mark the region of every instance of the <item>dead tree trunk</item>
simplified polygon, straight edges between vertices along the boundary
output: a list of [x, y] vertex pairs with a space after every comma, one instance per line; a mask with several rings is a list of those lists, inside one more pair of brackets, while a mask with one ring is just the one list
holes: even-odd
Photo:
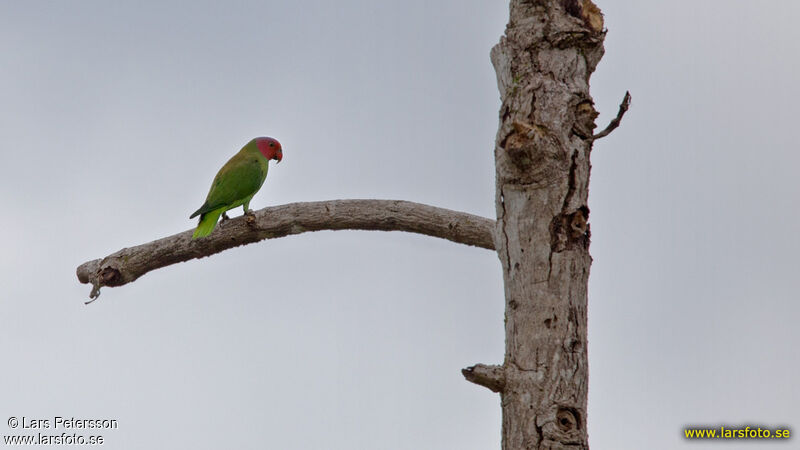
[[590, 266], [587, 200], [594, 121], [597, 115], [589, 91], [589, 78], [603, 54], [604, 33], [600, 11], [590, 0], [512, 0], [506, 33], [491, 51], [501, 97], [500, 123], [495, 145], [497, 218], [495, 244], [503, 268], [506, 304], [506, 351], [503, 366], [478, 365], [464, 370], [466, 378], [501, 393], [503, 418], [502, 442], [504, 450], [565, 448], [588, 449], [586, 422], [588, 376], [587, 345], [587, 286]]

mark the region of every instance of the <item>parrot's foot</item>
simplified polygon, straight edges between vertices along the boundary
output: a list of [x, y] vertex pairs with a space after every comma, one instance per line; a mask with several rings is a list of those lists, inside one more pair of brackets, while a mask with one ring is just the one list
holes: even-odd
[[247, 209], [244, 214], [245, 220], [245, 222], [249, 225], [253, 225], [255, 222], [255, 215], [253, 211], [249, 209]]
[[223, 218], [221, 219], [223, 222], [229, 220], [229, 218], [226, 213], [227, 212], [223, 212], [221, 216]]

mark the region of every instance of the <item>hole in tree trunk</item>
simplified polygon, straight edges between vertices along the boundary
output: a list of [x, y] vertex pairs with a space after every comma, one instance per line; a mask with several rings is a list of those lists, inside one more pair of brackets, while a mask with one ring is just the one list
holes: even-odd
[[574, 408], [566, 407], [562, 407], [557, 411], [556, 420], [558, 426], [561, 430], [566, 432], [580, 429], [580, 417], [578, 412]]

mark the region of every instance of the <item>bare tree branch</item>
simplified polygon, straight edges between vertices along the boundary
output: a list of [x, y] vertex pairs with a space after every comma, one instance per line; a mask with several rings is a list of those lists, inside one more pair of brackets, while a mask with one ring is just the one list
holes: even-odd
[[608, 135], [620, 125], [622, 118], [629, 108], [631, 103], [631, 96], [628, 90], [626, 93], [620, 105], [617, 116], [612, 120], [606, 128], [597, 134], [592, 137], [592, 140], [596, 140]]
[[494, 392], [500, 392], [504, 389], [506, 381], [506, 375], [503, 366], [493, 365], [478, 364], [462, 369], [462, 375], [470, 382], [486, 387]]
[[96, 299], [102, 286], [116, 287], [129, 283], [150, 271], [176, 263], [209, 256], [227, 249], [264, 240], [312, 231], [329, 230], [371, 230], [412, 232], [445, 239], [455, 242], [493, 250], [494, 220], [474, 215], [407, 201], [389, 200], [334, 200], [330, 201], [295, 203], [266, 208], [256, 211], [253, 215], [239, 217], [222, 222], [210, 236], [196, 240], [191, 240], [192, 230], [187, 231], [144, 244], [120, 250], [104, 258], [85, 262], [76, 269], [79, 282], [94, 285], [89, 298]]

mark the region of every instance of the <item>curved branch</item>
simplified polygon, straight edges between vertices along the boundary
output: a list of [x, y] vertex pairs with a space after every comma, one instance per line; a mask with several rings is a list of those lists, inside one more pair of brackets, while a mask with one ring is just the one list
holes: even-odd
[[190, 230], [144, 244], [120, 250], [104, 258], [85, 262], [77, 268], [77, 275], [80, 282], [94, 285], [89, 298], [96, 299], [102, 286], [116, 287], [129, 283], [150, 271], [176, 263], [209, 256], [227, 249], [264, 240], [312, 231], [329, 230], [360, 230], [405, 231], [446, 239], [455, 242], [490, 249], [495, 249], [493, 240], [495, 221], [474, 215], [407, 201], [389, 200], [334, 200], [328, 201], [295, 203], [264, 208], [251, 215], [242, 216], [220, 223], [210, 236], [196, 240], [191, 239], [192, 234]]

